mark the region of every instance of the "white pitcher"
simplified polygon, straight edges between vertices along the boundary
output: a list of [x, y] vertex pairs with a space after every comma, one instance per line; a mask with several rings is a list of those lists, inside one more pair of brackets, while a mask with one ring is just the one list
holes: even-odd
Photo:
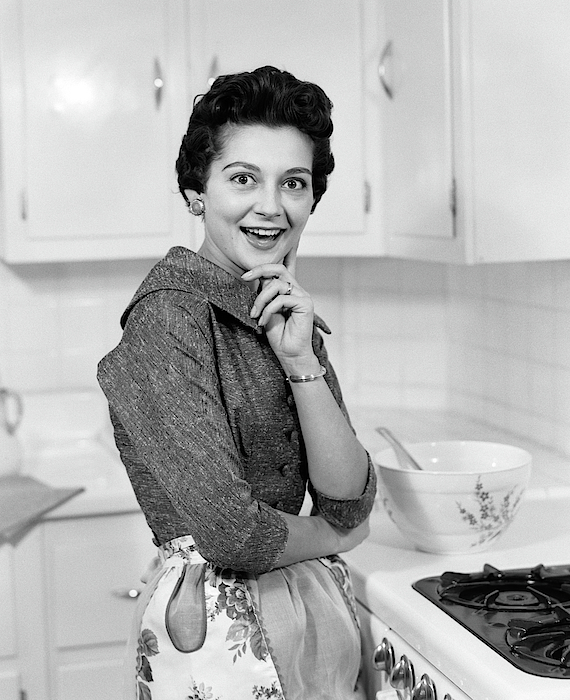
[[11, 474], [18, 472], [21, 465], [22, 457], [22, 450], [21, 445], [15, 434], [17, 428], [21, 421], [23, 410], [23, 404], [20, 395], [4, 388], [0, 388], [0, 476]]

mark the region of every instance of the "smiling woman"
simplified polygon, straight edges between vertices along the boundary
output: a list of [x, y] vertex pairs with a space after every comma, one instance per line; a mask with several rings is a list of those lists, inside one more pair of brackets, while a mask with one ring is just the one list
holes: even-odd
[[[198, 254], [181, 247], [172, 249], [145, 279], [122, 317], [124, 333], [120, 344], [100, 362], [98, 377], [109, 402], [117, 446], [159, 550], [157, 565], [151, 571], [135, 617], [136, 636], [127, 658], [127, 697], [148, 700], [191, 698], [195, 700], [350, 700], [359, 697], [360, 638], [348, 570], [338, 554], [352, 549], [366, 537], [377, 483], [370, 459], [354, 434], [320, 331], [331, 332], [314, 313], [312, 299], [295, 278], [296, 252], [305, 224], [324, 192], [334, 164], [329, 141], [332, 132], [331, 103], [320, 88], [270, 66], [252, 72], [219, 77], [195, 105], [177, 162], [179, 186], [191, 214], [203, 218], [205, 237]], [[314, 505], [311, 516], [299, 515], [308, 489]]]
[[[309, 137], [292, 127], [270, 127], [263, 125], [233, 125], [224, 127], [226, 134], [222, 151], [211, 164], [207, 182], [201, 198], [204, 204], [205, 239], [199, 253], [229, 272], [242, 274], [260, 264], [282, 262], [289, 252], [297, 249], [301, 235], [313, 206], [312, 167], [313, 145]], [[191, 200], [199, 196], [197, 192], [188, 190], [184, 193]]]

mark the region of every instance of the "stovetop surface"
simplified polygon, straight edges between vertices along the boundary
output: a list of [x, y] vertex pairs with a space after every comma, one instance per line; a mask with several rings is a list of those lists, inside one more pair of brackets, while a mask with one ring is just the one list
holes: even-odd
[[486, 563], [482, 570], [466, 573], [447, 571], [441, 575], [424, 578], [413, 583], [412, 587], [458, 622], [517, 668], [527, 673], [548, 678], [570, 679], [570, 565], [545, 566], [541, 564], [531, 568], [502, 570]]
[[535, 700], [545, 698], [549, 700], [570, 700], [570, 683], [567, 677], [550, 678], [522, 671], [413, 587], [414, 582], [426, 578], [440, 576], [444, 571], [480, 572], [488, 561], [500, 569], [531, 568], [538, 563], [566, 565], [570, 562], [570, 498], [562, 497], [546, 501], [539, 499], [525, 499], [517, 516], [509, 529], [489, 551], [460, 555], [437, 555], [416, 551], [380, 508], [374, 510], [371, 519], [372, 535], [366, 542], [343, 556], [351, 568], [355, 595], [381, 622], [422, 655], [427, 662], [441, 671], [472, 700]]

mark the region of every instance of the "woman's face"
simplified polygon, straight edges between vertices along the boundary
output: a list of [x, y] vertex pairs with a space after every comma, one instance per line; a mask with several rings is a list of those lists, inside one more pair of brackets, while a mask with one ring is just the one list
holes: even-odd
[[282, 262], [287, 254], [297, 247], [313, 205], [312, 173], [313, 143], [309, 137], [293, 127], [269, 127], [261, 125], [229, 125], [226, 132], [222, 152], [211, 164], [209, 174], [202, 197], [205, 207], [205, 239], [200, 251], [202, 255], [237, 277], [259, 264]]

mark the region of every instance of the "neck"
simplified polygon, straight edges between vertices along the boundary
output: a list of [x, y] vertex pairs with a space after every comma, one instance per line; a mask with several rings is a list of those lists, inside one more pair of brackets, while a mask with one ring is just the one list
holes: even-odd
[[257, 291], [258, 285], [258, 280], [247, 282], [240, 277], [247, 270], [243, 270], [234, 265], [220, 262], [219, 257], [215, 255], [215, 252], [211, 250], [206, 241], [204, 241], [197, 252], [202, 257], [206, 259], [220, 267], [247, 286], [253, 291]]

